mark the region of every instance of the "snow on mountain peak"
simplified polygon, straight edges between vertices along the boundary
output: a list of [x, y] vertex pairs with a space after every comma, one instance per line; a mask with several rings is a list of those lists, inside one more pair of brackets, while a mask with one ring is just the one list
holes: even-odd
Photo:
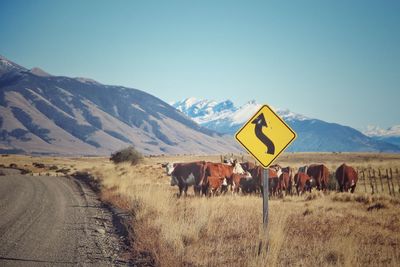
[[297, 120], [302, 121], [304, 120], [311, 119], [303, 115], [292, 112], [290, 110], [286, 109], [277, 109], [276, 111], [279, 115], [280, 116], [285, 120]]
[[388, 128], [387, 129], [383, 129], [378, 126], [370, 125], [368, 125], [366, 130], [362, 132], [366, 135], [372, 137], [385, 137], [400, 136], [400, 125], [396, 125]]
[[[224, 133], [231, 133], [248, 120], [262, 105], [257, 103], [256, 100], [251, 100], [237, 108], [231, 100], [226, 100], [218, 102], [213, 100], [205, 100], [207, 99], [200, 100], [192, 97], [181, 101], [177, 101], [171, 105], [188, 116], [198, 123], [208, 128]], [[309, 118], [302, 115], [294, 113], [286, 109], [278, 109], [277, 113], [286, 120], [305, 120]]]

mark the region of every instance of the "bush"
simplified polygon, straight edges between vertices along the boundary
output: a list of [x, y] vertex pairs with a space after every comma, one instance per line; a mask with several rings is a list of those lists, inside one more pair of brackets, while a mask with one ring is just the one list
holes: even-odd
[[123, 162], [131, 162], [132, 165], [135, 165], [139, 163], [143, 158], [142, 154], [136, 150], [133, 146], [130, 146], [130, 147], [120, 150], [116, 152], [111, 155], [110, 160], [114, 162], [115, 164]]
[[49, 170], [58, 170], [58, 167], [55, 165], [54, 165], [50, 167]]

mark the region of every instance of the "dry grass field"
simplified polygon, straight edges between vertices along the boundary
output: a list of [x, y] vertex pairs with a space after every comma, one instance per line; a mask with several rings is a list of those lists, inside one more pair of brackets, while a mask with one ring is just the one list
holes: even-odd
[[[178, 199], [176, 195], [178, 189], [169, 185], [170, 180], [160, 165], [165, 162], [187, 162], [197, 160], [220, 162], [220, 156], [186, 156], [145, 158], [143, 162], [135, 166], [126, 163], [114, 165], [106, 158], [62, 158], [15, 156], [0, 157], [0, 163], [7, 166], [12, 163], [37, 173], [49, 172], [48, 167], [54, 165], [60, 168], [68, 168], [70, 173], [77, 171], [89, 171], [101, 185], [101, 198], [133, 213], [134, 217], [133, 225], [134, 253], [145, 251], [150, 252], [158, 265], [163, 266], [400, 266], [400, 196], [395, 169], [400, 167], [400, 155], [393, 154], [345, 153], [285, 153], [276, 161], [283, 166], [291, 166], [296, 168], [313, 163], [324, 163], [332, 172], [344, 162], [360, 170], [393, 169], [395, 195], [390, 196], [384, 185], [378, 187], [380, 193], [371, 194], [369, 179], [367, 182], [368, 188], [361, 183], [357, 185], [355, 194], [330, 192], [326, 194], [315, 192], [301, 196], [288, 196], [270, 200], [270, 217], [268, 229], [264, 231], [262, 225], [262, 198], [258, 196], [226, 195], [210, 198], [193, 196], [193, 189], [189, 189], [190, 196]], [[40, 162], [46, 164], [46, 169], [33, 167], [32, 162]], [[264, 242], [268, 238], [268, 247]]]

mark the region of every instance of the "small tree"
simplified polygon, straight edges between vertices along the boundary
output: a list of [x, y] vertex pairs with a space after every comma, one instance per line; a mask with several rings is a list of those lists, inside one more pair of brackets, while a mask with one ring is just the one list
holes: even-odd
[[133, 146], [130, 146], [130, 147], [120, 150], [116, 152], [111, 155], [110, 160], [114, 162], [115, 164], [123, 162], [131, 162], [132, 165], [135, 165], [139, 163], [143, 158], [142, 154], [136, 150]]

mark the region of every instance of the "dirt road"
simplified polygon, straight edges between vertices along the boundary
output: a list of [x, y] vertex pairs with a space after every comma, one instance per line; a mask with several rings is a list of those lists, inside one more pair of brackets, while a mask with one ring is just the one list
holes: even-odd
[[122, 260], [125, 250], [122, 236], [119, 236], [112, 222], [112, 215], [108, 210], [103, 208], [93, 192], [80, 182], [64, 177], [31, 176], [17, 175], [0, 176], [0, 266], [112, 266], [129, 265], [126, 261]]

